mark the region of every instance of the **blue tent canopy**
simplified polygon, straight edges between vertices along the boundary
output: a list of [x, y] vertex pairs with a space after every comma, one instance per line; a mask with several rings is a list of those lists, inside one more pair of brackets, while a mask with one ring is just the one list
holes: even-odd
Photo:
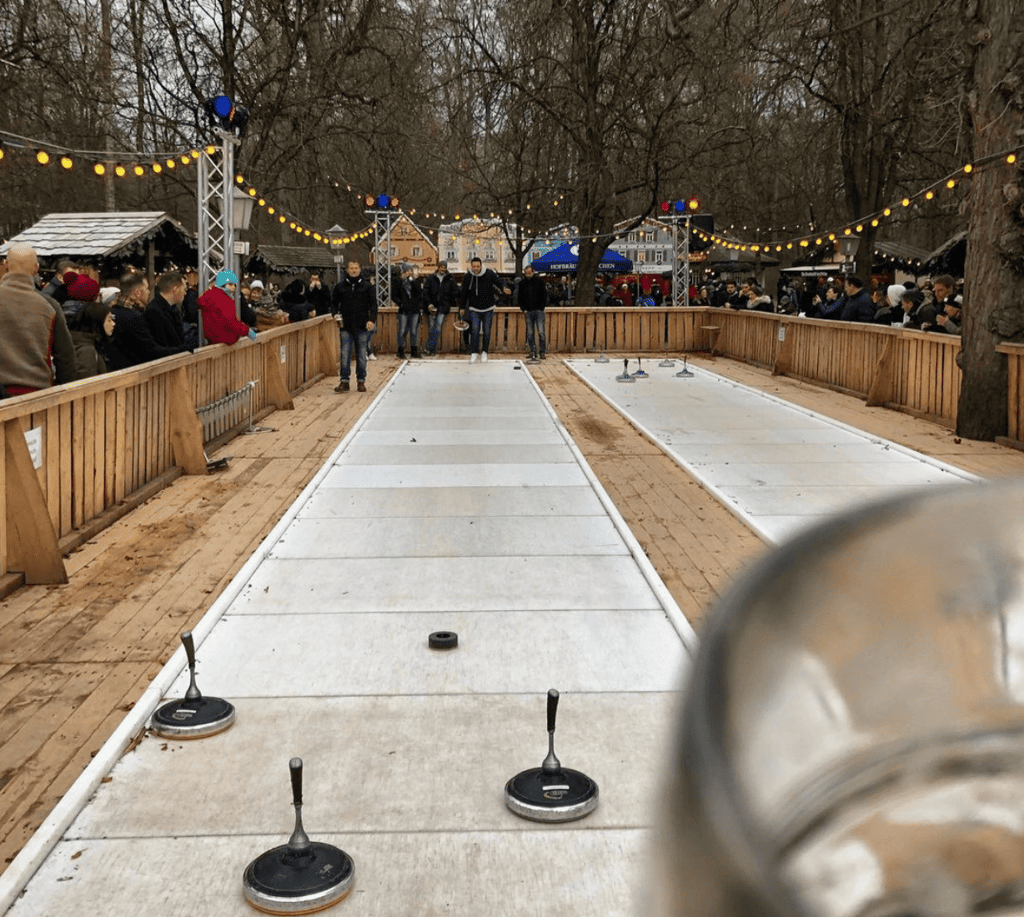
[[[563, 244], [541, 257], [529, 263], [537, 272], [546, 273], [573, 272], [578, 269], [579, 244], [574, 242]], [[606, 249], [598, 266], [598, 271], [617, 272], [628, 272], [632, 270], [633, 265], [630, 259], [611, 249]]]

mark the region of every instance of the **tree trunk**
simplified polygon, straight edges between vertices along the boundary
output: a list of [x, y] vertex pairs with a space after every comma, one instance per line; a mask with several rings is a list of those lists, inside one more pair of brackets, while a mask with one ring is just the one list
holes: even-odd
[[[1006, 161], [1006, 152], [1018, 148], [1024, 127], [1024, 59], [1024, 0], [966, 0], [964, 10], [968, 41], [973, 49], [968, 88], [968, 101], [974, 129], [974, 160], [982, 165], [972, 178], [960, 364], [963, 374], [957, 424], [959, 436], [988, 441], [1007, 432], [1007, 358], [994, 350], [1000, 341], [1024, 339], [1024, 304], [1021, 293], [1024, 270], [1024, 186], [1020, 162], [1010, 166]], [[985, 157], [996, 157], [990, 165], [984, 165]]]

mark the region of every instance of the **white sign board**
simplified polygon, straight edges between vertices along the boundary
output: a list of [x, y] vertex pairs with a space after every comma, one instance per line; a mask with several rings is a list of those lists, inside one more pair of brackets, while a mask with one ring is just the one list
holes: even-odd
[[42, 429], [37, 427], [29, 430], [25, 434], [26, 442], [34, 468], [39, 469], [42, 465]]
[[280, 362], [284, 365], [287, 361], [287, 350], [286, 345], [280, 345]]

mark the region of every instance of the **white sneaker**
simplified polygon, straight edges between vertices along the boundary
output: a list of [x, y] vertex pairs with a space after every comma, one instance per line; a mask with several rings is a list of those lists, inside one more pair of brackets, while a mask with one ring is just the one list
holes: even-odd
[[488, 360], [488, 356], [486, 352], [483, 352], [481, 355], [482, 362], [487, 362]]
[[476, 363], [478, 359], [478, 354], [474, 352], [471, 356], [470, 359], [470, 363]]
[[368, 356], [369, 361], [370, 360], [375, 361], [378, 359], [376, 355], [372, 353], [371, 352]]

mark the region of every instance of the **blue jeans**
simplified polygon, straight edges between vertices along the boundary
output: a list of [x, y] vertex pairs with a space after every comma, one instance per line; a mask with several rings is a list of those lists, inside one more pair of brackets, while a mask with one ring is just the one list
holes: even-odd
[[532, 356], [538, 355], [537, 339], [539, 336], [539, 356], [544, 357], [546, 353], [545, 320], [545, 310], [531, 310], [525, 312], [527, 341], [529, 350]]
[[468, 315], [470, 326], [470, 353], [482, 352], [487, 353], [494, 315], [493, 309], [483, 312], [469, 311]]
[[340, 332], [341, 340], [341, 356], [340, 379], [347, 382], [350, 378], [353, 344], [354, 339], [356, 347], [356, 375], [357, 381], [365, 381], [367, 372], [368, 346], [372, 332], [365, 330], [353, 333], [341, 328]]
[[428, 320], [428, 337], [426, 350], [430, 353], [436, 353], [440, 342], [440, 338], [444, 321], [448, 313], [435, 312], [430, 314]]
[[397, 352], [404, 352], [404, 341], [407, 335], [409, 336], [411, 351], [416, 351], [418, 347], [418, 331], [420, 320], [420, 313], [398, 313], [398, 317]]

